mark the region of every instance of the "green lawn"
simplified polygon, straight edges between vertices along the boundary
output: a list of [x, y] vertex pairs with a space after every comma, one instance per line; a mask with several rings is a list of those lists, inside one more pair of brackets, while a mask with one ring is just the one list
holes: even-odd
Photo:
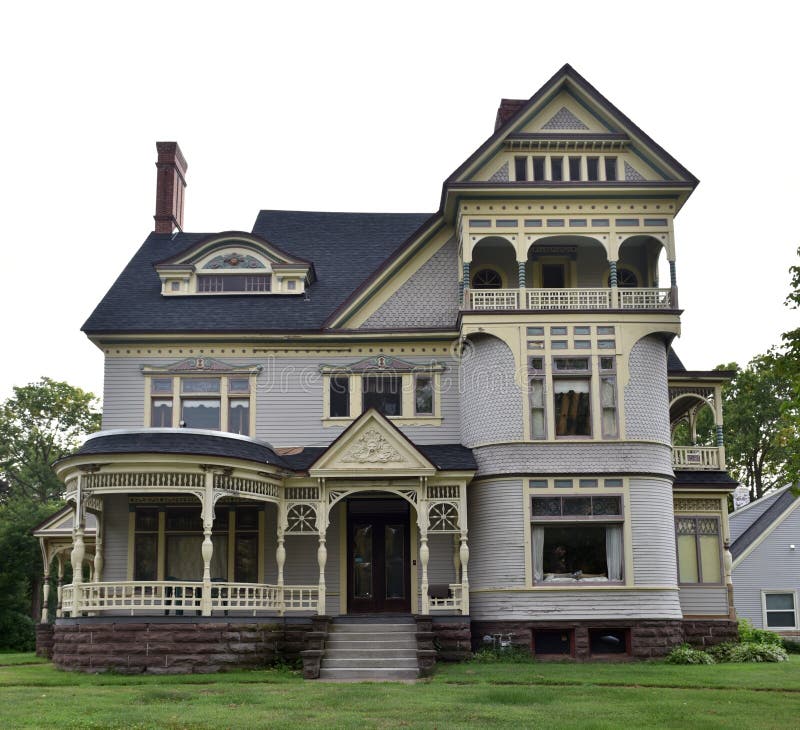
[[486, 726], [612, 728], [664, 727], [687, 728], [797, 728], [800, 716], [800, 658], [781, 664], [763, 664], [686, 667], [651, 663], [615, 664], [465, 664], [440, 667], [433, 679], [413, 684], [382, 684], [306, 682], [287, 671], [250, 671], [213, 675], [149, 676], [85, 675], [58, 671], [29, 654], [0, 654], [0, 727], [119, 728], [350, 727], [419, 727], [454, 728]]

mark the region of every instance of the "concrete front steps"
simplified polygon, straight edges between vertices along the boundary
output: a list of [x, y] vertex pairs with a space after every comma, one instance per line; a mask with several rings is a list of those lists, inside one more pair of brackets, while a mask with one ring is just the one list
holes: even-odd
[[365, 680], [384, 681], [417, 679], [419, 675], [417, 652], [416, 623], [411, 619], [405, 620], [399, 617], [389, 622], [382, 620], [353, 622], [351, 617], [347, 622], [335, 620], [330, 626], [320, 670], [320, 679], [341, 680]]

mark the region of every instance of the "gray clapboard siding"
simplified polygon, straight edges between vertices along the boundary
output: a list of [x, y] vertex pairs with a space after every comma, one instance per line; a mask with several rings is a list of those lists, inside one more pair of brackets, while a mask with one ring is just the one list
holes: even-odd
[[470, 614], [473, 620], [484, 620], [501, 618], [511, 620], [571, 620], [590, 619], [594, 620], [653, 619], [680, 619], [682, 615], [677, 591], [663, 590], [606, 590], [587, 590], [539, 591], [515, 591], [472, 593], [470, 600]]
[[524, 524], [522, 496], [522, 481], [518, 479], [496, 479], [471, 485], [468, 489], [468, 513], [470, 560], [468, 567], [471, 588], [524, 586], [525, 582], [524, 567], [525, 563]]
[[729, 515], [729, 521], [731, 537], [731, 541], [734, 541], [750, 527], [774, 502], [786, 489], [780, 489], [735, 511]]
[[[326, 446], [340, 434], [344, 427], [322, 427], [323, 405], [322, 376], [319, 370], [320, 364], [347, 365], [361, 358], [363, 354], [355, 353], [346, 357], [270, 358], [219, 357], [222, 361], [235, 365], [261, 364], [263, 368], [257, 380], [256, 393], [256, 437], [277, 446]], [[144, 426], [144, 378], [141, 372], [141, 365], [162, 366], [177, 362], [180, 357], [138, 359], [106, 356], [105, 367], [103, 429], [140, 428]], [[422, 364], [435, 360], [444, 364], [447, 368], [442, 374], [441, 408], [443, 420], [440, 426], [400, 426], [404, 433], [416, 443], [454, 443], [460, 440], [458, 377], [458, 363], [455, 359], [424, 356], [403, 355], [403, 359]]]
[[[781, 591], [794, 592], [796, 605], [800, 597], [800, 526], [800, 502], [795, 502], [791, 513], [758, 545], [733, 569], [734, 603], [738, 616], [749, 619], [757, 628], [764, 628], [761, 599], [762, 591]], [[789, 548], [792, 544], [799, 546], [794, 552]]]
[[727, 590], [725, 586], [683, 586], [680, 590], [680, 605], [685, 616], [728, 616]]
[[634, 581], [636, 585], [677, 585], [677, 570], [675, 548], [675, 534], [672, 486], [668, 480], [632, 478], [630, 482], [630, 503], [632, 543], [634, 562]]
[[125, 494], [104, 495], [103, 502], [104, 535], [103, 550], [104, 565], [101, 580], [109, 582], [127, 580], [128, 544], [128, 527], [129, 519], [128, 498]]

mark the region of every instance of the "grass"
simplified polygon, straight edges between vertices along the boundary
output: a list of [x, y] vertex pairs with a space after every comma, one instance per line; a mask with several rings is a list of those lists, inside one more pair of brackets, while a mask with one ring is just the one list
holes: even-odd
[[658, 663], [612, 664], [466, 664], [441, 666], [432, 680], [413, 684], [304, 682], [298, 675], [285, 671], [246, 671], [212, 675], [147, 676], [89, 675], [61, 672], [29, 655], [0, 654], [0, 725], [4, 728], [45, 727], [100, 728], [379, 727], [468, 728], [489, 726], [513, 727], [618, 728], [622, 727], [711, 728], [772, 728], [796, 726], [800, 710], [800, 659], [778, 664], [675, 666]]

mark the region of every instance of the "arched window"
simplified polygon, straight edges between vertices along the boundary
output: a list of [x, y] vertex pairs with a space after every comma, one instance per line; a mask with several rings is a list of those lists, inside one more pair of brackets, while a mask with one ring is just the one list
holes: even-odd
[[[617, 286], [621, 288], [635, 288], [639, 286], [637, 275], [632, 270], [622, 267], [617, 269]], [[609, 287], [611, 283], [611, 277], [609, 273], [608, 283]]]
[[497, 289], [502, 288], [502, 280], [500, 274], [496, 271], [492, 269], [480, 269], [472, 276], [472, 288], [479, 289]]

